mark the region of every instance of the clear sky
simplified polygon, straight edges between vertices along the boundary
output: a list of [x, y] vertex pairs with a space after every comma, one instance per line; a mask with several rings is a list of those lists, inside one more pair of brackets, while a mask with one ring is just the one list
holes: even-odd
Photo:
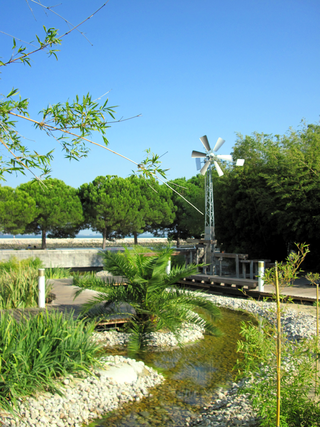
[[[109, 0], [106, 6], [96, 15], [80, 27], [92, 44], [77, 32], [73, 32], [63, 39], [58, 62], [42, 53], [33, 55], [31, 68], [17, 64], [1, 68], [1, 94], [7, 94], [13, 86], [19, 88], [22, 98], [29, 98], [31, 117], [38, 119], [37, 113], [48, 105], [66, 100], [90, 92], [95, 100], [107, 92], [110, 106], [117, 105], [117, 119], [143, 114], [141, 117], [112, 125], [107, 135], [110, 148], [138, 162], [143, 159], [146, 147], [161, 155], [167, 152], [162, 158], [164, 168], [169, 168], [168, 178], [191, 177], [197, 173], [194, 160], [191, 156], [191, 150], [204, 150], [198, 138], [206, 133], [212, 146], [220, 136], [227, 141], [218, 154], [230, 154], [238, 132], [245, 135], [255, 131], [274, 134], [284, 134], [289, 127], [298, 128], [302, 118], [309, 123], [318, 123], [320, 110], [320, 0], [160, 0]], [[40, 152], [56, 147], [52, 175], [75, 187], [91, 181], [98, 175], [114, 174], [124, 177], [130, 175], [134, 165], [104, 150], [93, 147], [87, 159], [71, 163], [64, 159], [56, 142], [35, 131], [29, 124], [19, 123], [19, 131], [26, 139], [26, 144]], [[42, 35], [42, 26], [59, 28], [61, 35], [70, 28], [65, 22], [30, 1], [12, 0], [1, 2], [0, 30], [24, 41], [35, 41], [35, 34]], [[83, 20], [102, 5], [105, 0], [63, 0], [53, 9], [75, 25]], [[0, 33], [1, 60], [7, 60], [11, 54], [12, 38]], [[33, 178], [7, 175], [7, 185], [14, 187]], [[55, 3], [42, 0], [43, 5], [50, 6]], [[94, 139], [98, 144], [101, 140], [97, 134]], [[7, 155], [2, 148], [0, 155]]]

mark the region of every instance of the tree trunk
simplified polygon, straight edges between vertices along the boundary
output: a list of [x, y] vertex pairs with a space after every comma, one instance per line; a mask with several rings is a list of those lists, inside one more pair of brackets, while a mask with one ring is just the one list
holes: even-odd
[[137, 245], [138, 243], [138, 234], [135, 232], [133, 233], [134, 237], [134, 244]]
[[46, 249], [47, 248], [46, 245], [46, 230], [42, 230], [42, 249]]
[[180, 233], [178, 233], [176, 241], [176, 247], [179, 248], [180, 248]]
[[107, 230], [106, 226], [103, 230], [103, 236], [102, 249], [105, 249], [106, 245], [106, 238]]

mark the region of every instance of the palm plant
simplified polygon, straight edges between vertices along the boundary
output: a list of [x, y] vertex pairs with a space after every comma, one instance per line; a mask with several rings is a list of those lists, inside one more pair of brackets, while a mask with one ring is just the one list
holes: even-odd
[[[131, 334], [130, 348], [136, 350], [142, 347], [146, 342], [148, 333], [163, 330], [168, 330], [174, 333], [179, 343], [179, 328], [185, 323], [197, 325], [204, 328], [208, 333], [215, 334], [219, 332], [214, 325], [215, 320], [220, 317], [220, 310], [201, 293], [191, 292], [175, 285], [179, 280], [197, 272], [197, 265], [174, 267], [168, 275], [165, 269], [173, 251], [169, 247], [155, 253], [149, 254], [150, 249], [138, 247], [131, 250], [125, 249], [124, 253], [108, 251], [104, 254], [104, 268], [114, 276], [121, 276], [125, 277], [125, 283], [117, 284], [106, 284], [104, 291], [99, 293], [96, 297], [84, 305], [84, 313], [89, 313], [92, 309], [95, 314], [102, 313], [104, 308], [109, 307], [112, 302], [114, 307], [118, 307], [123, 310], [124, 302], [134, 309], [134, 314], [130, 313], [129, 320], [126, 327]], [[82, 292], [81, 288], [78, 293]]]

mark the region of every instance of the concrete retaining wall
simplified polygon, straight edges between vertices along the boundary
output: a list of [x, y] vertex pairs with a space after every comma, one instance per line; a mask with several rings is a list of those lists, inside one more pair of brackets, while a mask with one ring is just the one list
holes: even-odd
[[[32, 257], [39, 257], [43, 263], [44, 268], [56, 267], [69, 268], [82, 268], [103, 267], [101, 254], [104, 250], [90, 247], [96, 245], [101, 248], [101, 238], [99, 239], [47, 239], [48, 250], [34, 249], [26, 250], [29, 244], [32, 248], [36, 245], [39, 249], [41, 246], [41, 239], [14, 239], [0, 239], [0, 261], [8, 261], [11, 257], [15, 257], [21, 260]], [[106, 250], [118, 250], [122, 245], [133, 245], [133, 238], [117, 240], [108, 246]], [[163, 238], [145, 239], [140, 238], [139, 243], [146, 246], [151, 247], [159, 243], [163, 244], [167, 244], [167, 239]], [[49, 249], [54, 247], [58, 248], [64, 247], [71, 248], [66, 250], [56, 249]], [[79, 248], [83, 247], [87, 249], [71, 249], [74, 247]]]
[[0, 250], [0, 261], [8, 261], [11, 257], [15, 257], [20, 260], [32, 257], [36, 258], [40, 258], [43, 263], [44, 268], [56, 267], [73, 268], [78, 268], [101, 267], [103, 266], [101, 254], [104, 251], [97, 249], [93, 249], [81, 250], [72, 249], [68, 250]]

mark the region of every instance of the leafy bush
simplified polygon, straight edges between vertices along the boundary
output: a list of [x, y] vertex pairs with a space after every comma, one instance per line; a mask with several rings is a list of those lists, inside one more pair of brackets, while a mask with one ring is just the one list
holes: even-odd
[[69, 373], [86, 370], [98, 361], [96, 357], [100, 347], [89, 339], [94, 329], [94, 323], [85, 323], [73, 320], [73, 313], [66, 315], [61, 313], [44, 311], [33, 317], [24, 317], [18, 322], [8, 313], [2, 313], [0, 320], [0, 407], [7, 410], [12, 410], [18, 398], [34, 394], [37, 391], [49, 390], [63, 394], [56, 379]]

